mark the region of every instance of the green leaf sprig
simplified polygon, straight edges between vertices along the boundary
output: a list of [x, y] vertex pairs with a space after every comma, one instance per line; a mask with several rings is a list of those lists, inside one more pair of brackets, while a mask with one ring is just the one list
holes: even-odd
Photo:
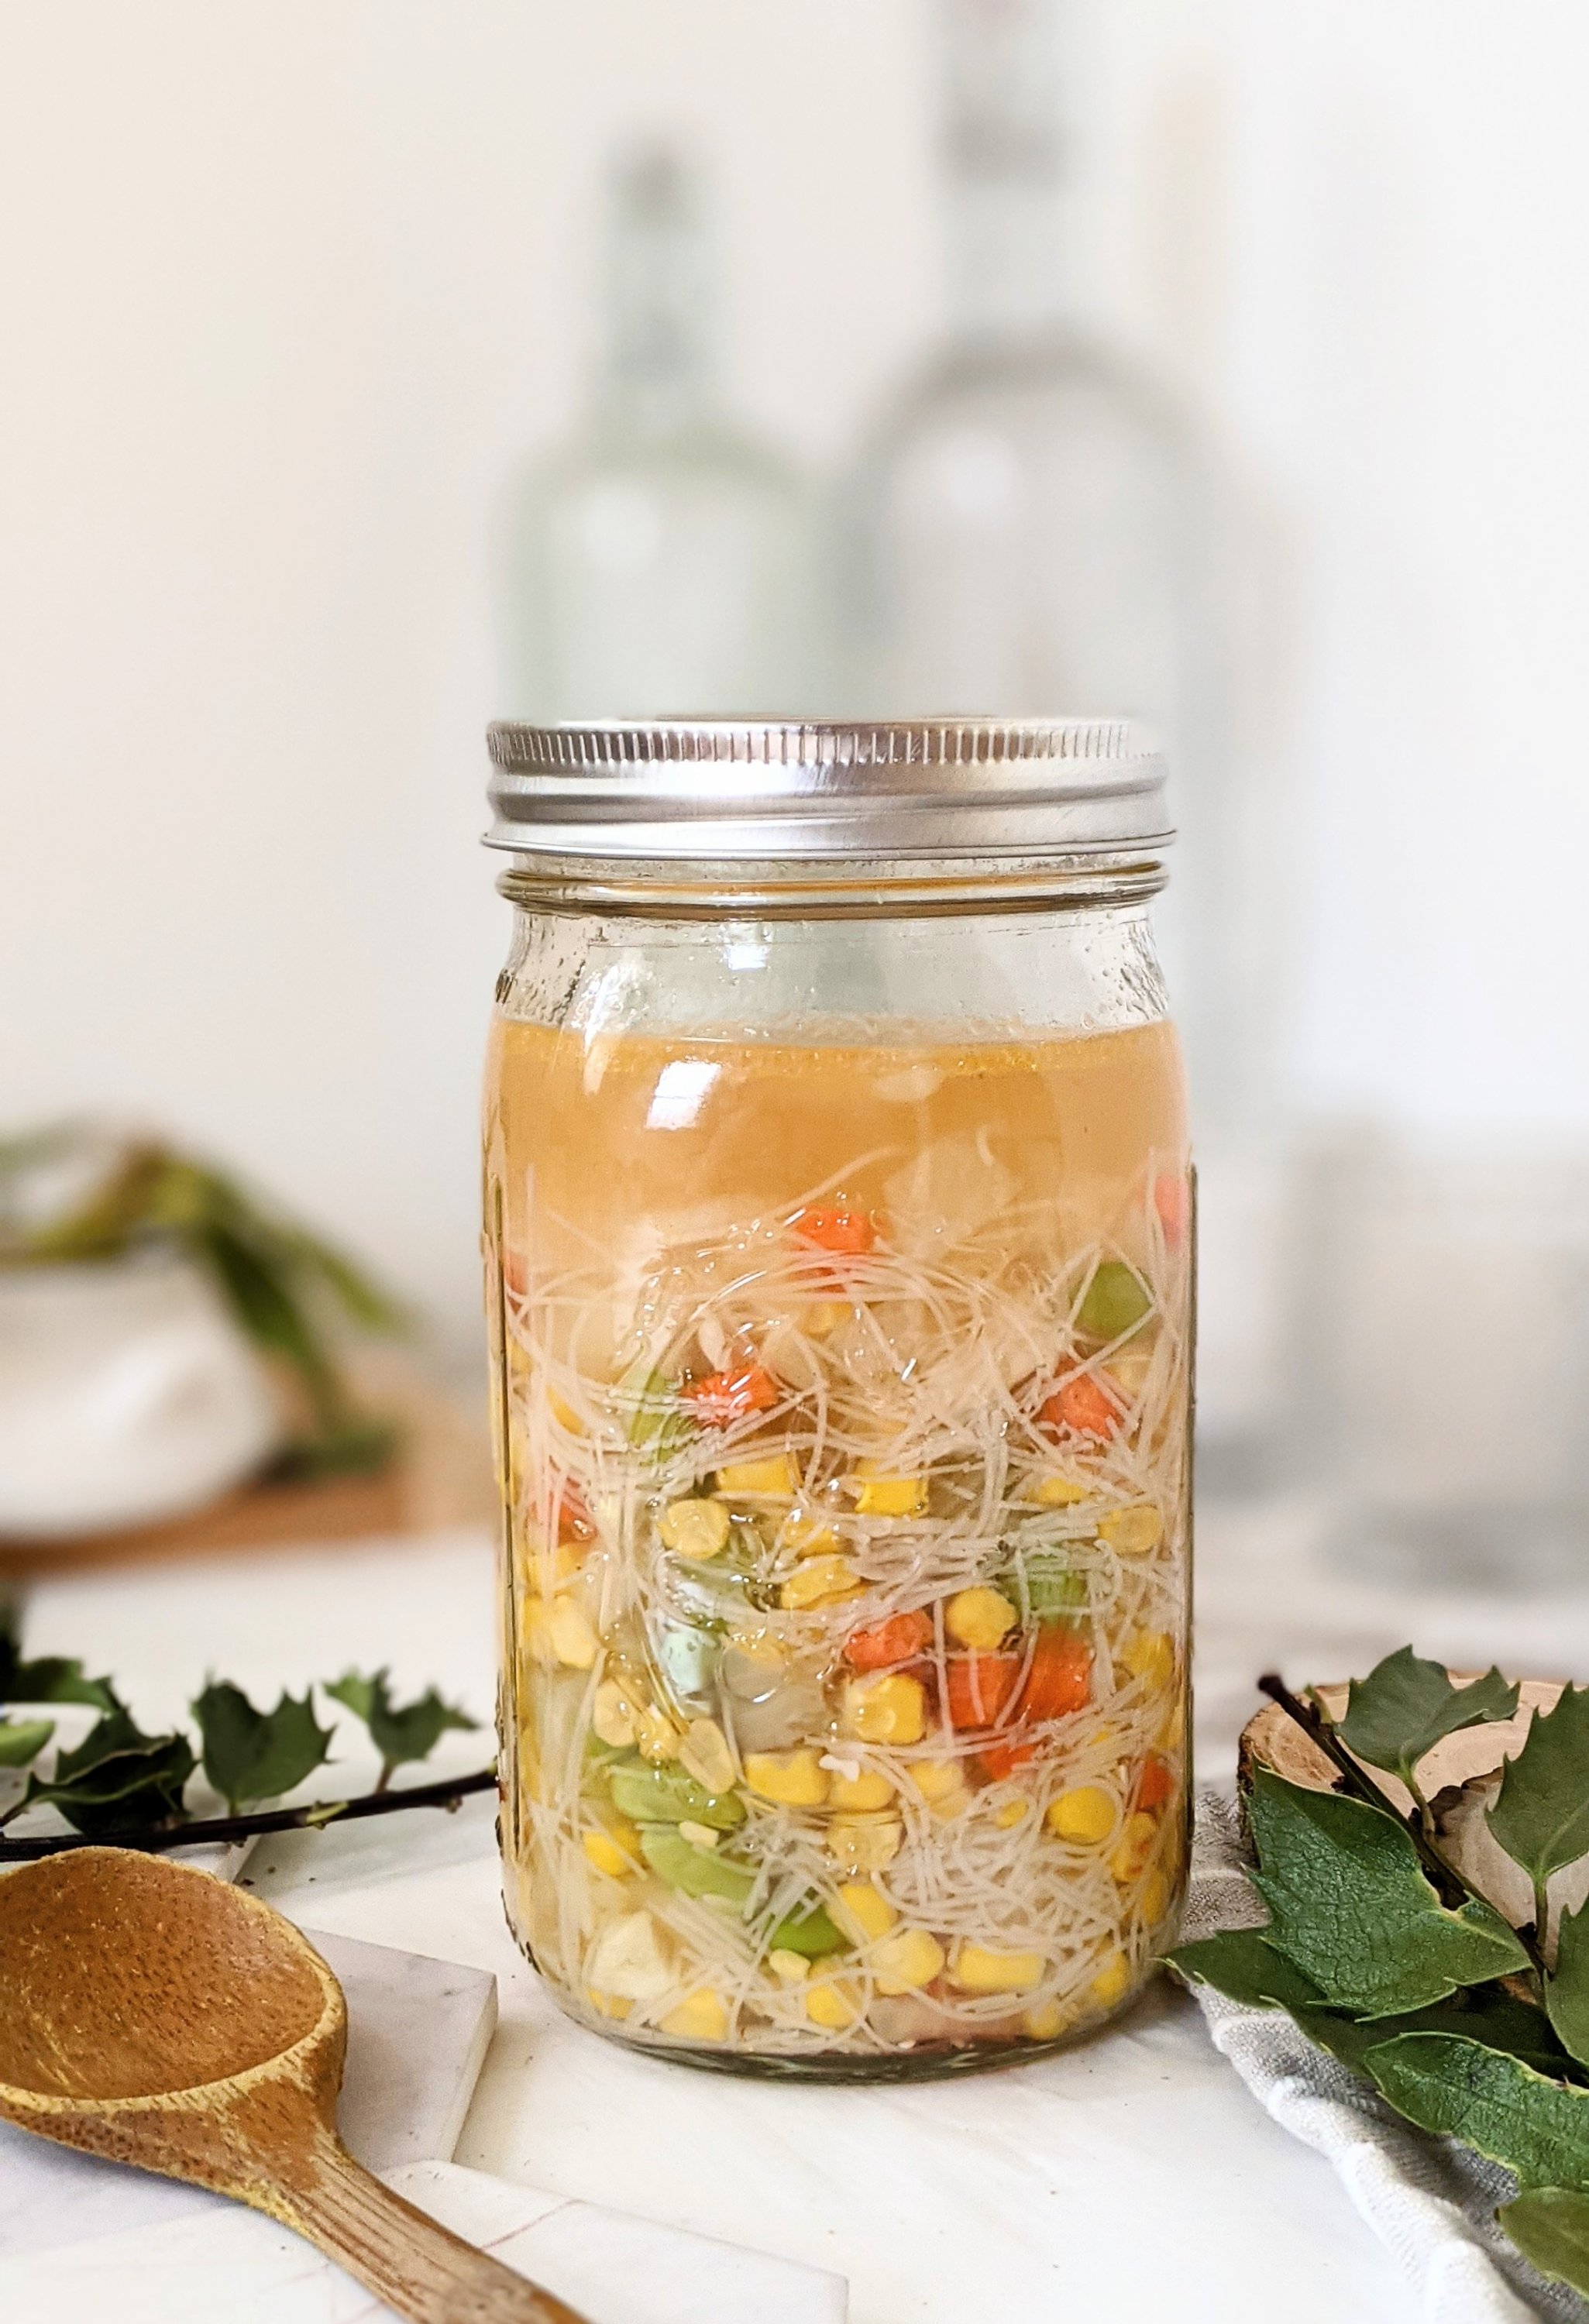
[[349, 1709], [365, 1723], [383, 1761], [375, 1790], [385, 1791], [397, 1766], [427, 1757], [447, 1730], [476, 1730], [479, 1722], [459, 1710], [446, 1703], [433, 1689], [406, 1706], [394, 1705], [388, 1692], [388, 1671], [384, 1667], [368, 1678], [352, 1670], [325, 1688], [326, 1693]]
[[[9, 1610], [0, 1605], [0, 1704], [76, 1703], [96, 1708], [99, 1715], [80, 1744], [58, 1751], [47, 1775], [35, 1766], [56, 1733], [53, 1720], [0, 1718], [0, 1770], [31, 1771], [23, 1792], [0, 1818], [0, 1829], [32, 1807], [51, 1807], [84, 1841], [155, 1847], [180, 1840], [239, 1839], [254, 1831], [307, 1827], [405, 1804], [448, 1805], [495, 1781], [490, 1768], [439, 1784], [390, 1791], [395, 1768], [426, 1759], [448, 1729], [475, 1730], [479, 1723], [430, 1690], [405, 1706], [393, 1703], [385, 1669], [366, 1680], [351, 1672], [320, 1692], [363, 1719], [383, 1758], [374, 1793], [282, 1812], [268, 1809], [328, 1762], [336, 1729], [317, 1718], [312, 1688], [297, 1698], [283, 1690], [273, 1710], [257, 1707], [234, 1682], [211, 1677], [190, 1705], [199, 1748], [185, 1732], [144, 1734], [108, 1679], [86, 1679], [79, 1663], [60, 1658], [24, 1660]], [[188, 1783], [198, 1767], [229, 1808], [226, 1818], [194, 1819], [185, 1799]], [[52, 1852], [70, 1841], [0, 1839], [0, 1864]]]
[[[1405, 1647], [1350, 1688], [1346, 1711], [1336, 1722], [1316, 1695], [1302, 1703], [1274, 1679], [1261, 1683], [1327, 1755], [1337, 1773], [1335, 1790], [1310, 1790], [1260, 1765], [1252, 1775], [1246, 1811], [1258, 1862], [1252, 1882], [1270, 1910], [1268, 1923], [1180, 1947], [1169, 1957], [1177, 1972], [1251, 2006], [1280, 2009], [1415, 2125], [1460, 2140], [1515, 2172], [1521, 2191], [1497, 2213], [1501, 2227], [1539, 2270], [1589, 2293], [1589, 1908], [1561, 1916], [1550, 1948], [1547, 1891], [1550, 1877], [1589, 1855], [1589, 1688], [1566, 1690], [1551, 1712], [1537, 1712], [1486, 1815], [1491, 1835], [1531, 1879], [1534, 1921], [1515, 1931], [1442, 1848], [1436, 1815], [1418, 1780], [1421, 1761], [1444, 1736], [1515, 1716], [1519, 1691], [1493, 1670], [1464, 1687]], [[1367, 1769], [1397, 1775], [1416, 1803], [1405, 1821]]]

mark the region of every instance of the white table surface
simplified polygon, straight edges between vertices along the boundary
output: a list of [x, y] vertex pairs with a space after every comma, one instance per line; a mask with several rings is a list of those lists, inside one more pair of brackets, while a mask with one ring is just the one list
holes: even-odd
[[[1021, 2070], [910, 2089], [793, 2089], [719, 2079], [633, 2057], [564, 2021], [508, 1939], [498, 1895], [491, 1801], [476, 1800], [453, 1815], [425, 1812], [262, 1843], [249, 1869], [258, 1892], [308, 1925], [487, 1968], [500, 1979], [501, 2023], [457, 2150], [459, 2163], [840, 2271], [851, 2281], [853, 2324], [975, 2324], [1106, 2313], [1121, 2324], [1372, 2324], [1413, 2313], [1412, 2299], [1328, 2168], [1263, 2116], [1206, 2040], [1193, 2004], [1164, 1986], [1104, 2038]], [[424, 1540], [93, 1575], [37, 1588], [26, 1610], [30, 1651], [74, 1653], [118, 1676], [145, 1727], [175, 1715], [213, 1669], [261, 1693], [387, 1661], [405, 1691], [435, 1682], [486, 1720], [493, 1694], [493, 1562], [484, 1536], [464, 1532]], [[1589, 1598], [1497, 1601], [1423, 1595], [1417, 1602], [1332, 1575], [1312, 1554], [1309, 1512], [1281, 1508], [1203, 1518], [1199, 1582], [1199, 1770], [1206, 1781], [1227, 1778], [1257, 1669], [1278, 1663], [1299, 1679], [1348, 1674], [1414, 1635], [1421, 1651], [1581, 1675], [1589, 1658]], [[476, 1764], [491, 1745], [487, 1735], [447, 1737], [437, 1768]], [[373, 1771], [345, 1727], [336, 1784], [362, 1786]]]

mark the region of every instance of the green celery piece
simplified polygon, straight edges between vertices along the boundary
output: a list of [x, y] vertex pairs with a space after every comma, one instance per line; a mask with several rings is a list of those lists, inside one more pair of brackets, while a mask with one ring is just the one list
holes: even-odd
[[1152, 1307], [1152, 1296], [1133, 1269], [1117, 1259], [1101, 1263], [1095, 1272], [1076, 1317], [1077, 1330], [1089, 1338], [1108, 1342], [1134, 1331]]
[[670, 1886], [691, 1897], [716, 1897], [732, 1903], [743, 1912], [755, 1885], [756, 1874], [751, 1868], [690, 1843], [670, 1823], [641, 1827], [640, 1846], [651, 1869]]
[[1024, 1562], [1027, 1598], [1032, 1616], [1039, 1621], [1060, 1618], [1086, 1608], [1089, 1597], [1089, 1579], [1086, 1572], [1073, 1568], [1061, 1552], [1037, 1552], [1029, 1554]]
[[688, 1416], [680, 1408], [676, 1390], [665, 1374], [642, 1361], [631, 1367], [619, 1386], [620, 1409], [627, 1414], [624, 1427], [628, 1442], [637, 1449], [649, 1452], [658, 1466], [665, 1466], [688, 1443], [694, 1430]]
[[1494, 1669], [1464, 1689], [1454, 1688], [1443, 1665], [1418, 1657], [1409, 1646], [1384, 1658], [1365, 1679], [1352, 1681], [1347, 1709], [1336, 1729], [1349, 1748], [1368, 1764], [1394, 1773], [1411, 1788], [1418, 1764], [1442, 1738], [1480, 1723], [1509, 1719], [1516, 1712], [1519, 1690]]
[[1391, 2106], [1425, 2130], [1452, 2136], [1514, 2171], [1524, 2188], [1589, 2189], [1589, 2089], [1559, 2084], [1520, 2061], [1470, 2038], [1420, 2031], [1369, 2047], [1363, 2063]]
[[196, 1764], [189, 1742], [180, 1733], [151, 1738], [138, 1729], [129, 1712], [121, 1705], [103, 1715], [75, 1750], [59, 1752], [50, 1780], [31, 1776], [23, 1804], [51, 1804], [78, 1831], [89, 1837], [171, 1824], [185, 1816], [181, 1794]]
[[811, 1959], [852, 1950], [850, 1940], [846, 1938], [819, 1903], [786, 1916], [774, 1926], [768, 1940], [769, 1950], [791, 1951]]
[[1548, 2187], [1530, 2190], [1501, 2207], [1497, 2215], [1501, 2228], [1529, 2262], [1543, 2273], [1589, 2294], [1589, 2195], [1573, 2189]]
[[309, 1692], [298, 1701], [283, 1691], [273, 1712], [257, 1710], [239, 1688], [228, 1682], [210, 1682], [190, 1706], [201, 1735], [203, 1770], [208, 1780], [236, 1813], [243, 1805], [282, 1797], [326, 1761], [335, 1729], [319, 1728]]
[[651, 1764], [638, 1760], [613, 1766], [609, 1779], [610, 1796], [618, 1811], [636, 1823], [676, 1823], [688, 1820], [721, 1831], [734, 1829], [744, 1821], [745, 1806], [735, 1793], [713, 1795], [679, 1766]]
[[1278, 2007], [1291, 2013], [1321, 2007], [1323, 1997], [1316, 1987], [1265, 1940], [1261, 1930], [1223, 1931], [1209, 1939], [1178, 1947], [1166, 1957], [1171, 1969], [1187, 1979], [1207, 1984], [1227, 1997], [1250, 2006]]
[[1490, 1831], [1504, 1850], [1529, 1874], [1538, 1895], [1550, 1875], [1589, 1852], [1589, 1687], [1567, 1687], [1551, 1712], [1535, 1712], [1521, 1752], [1506, 1763], [1499, 1794], [1487, 1817]]
[[1589, 1904], [1574, 1914], [1562, 1915], [1557, 1925], [1556, 1967], [1545, 1982], [1545, 2006], [1551, 2024], [1566, 2051], [1581, 2064], [1589, 2065]]
[[48, 1720], [14, 1720], [0, 1719], [0, 1768], [19, 1769], [29, 1765], [49, 1743], [55, 1730], [54, 1722]]
[[1445, 1907], [1424, 1874], [1409, 1832], [1390, 1813], [1336, 1794], [1307, 1791], [1260, 1767], [1253, 1779], [1248, 1811], [1261, 1867], [1253, 1878], [1272, 1915], [1264, 1937], [1316, 1986], [1325, 2003], [1373, 2019], [1429, 2006], [1457, 1988], [1529, 1968], [1529, 1957], [1513, 1931], [1490, 1905], [1473, 1898], [1455, 1912]]

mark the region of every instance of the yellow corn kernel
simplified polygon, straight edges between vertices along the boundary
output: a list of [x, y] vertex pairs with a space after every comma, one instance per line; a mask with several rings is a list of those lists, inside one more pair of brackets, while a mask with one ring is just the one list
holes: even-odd
[[794, 1985], [804, 1983], [810, 1974], [812, 1964], [807, 1957], [788, 1949], [773, 1949], [767, 1957], [767, 1965], [776, 1978], [784, 1983]]
[[822, 1806], [827, 1799], [828, 1776], [820, 1765], [818, 1752], [812, 1748], [797, 1748], [783, 1752], [748, 1754], [744, 1760], [745, 1785], [756, 1795], [777, 1803], [802, 1809]]
[[717, 1795], [731, 1790], [735, 1779], [735, 1765], [722, 1729], [714, 1720], [703, 1717], [689, 1720], [677, 1755], [682, 1766], [710, 1794]]
[[925, 1800], [931, 1802], [944, 1798], [963, 1787], [965, 1782], [963, 1772], [957, 1762], [921, 1761], [911, 1766], [908, 1772], [913, 1785]]
[[827, 1849], [842, 1869], [853, 1875], [875, 1872], [885, 1868], [898, 1854], [903, 1840], [903, 1827], [898, 1817], [869, 1813], [837, 1816], [832, 1818], [826, 1835]]
[[997, 1590], [982, 1585], [955, 1593], [945, 1608], [945, 1627], [951, 1637], [968, 1649], [991, 1651], [996, 1649], [1019, 1619], [1018, 1609]]
[[1025, 2012], [1022, 2018], [1022, 2029], [1028, 2037], [1039, 2042], [1053, 2041], [1063, 2032], [1070, 2020], [1064, 2005], [1057, 2000], [1051, 1999], [1033, 2006]]
[[1164, 1919], [1169, 1902], [1169, 1883], [1163, 1870], [1156, 1867], [1148, 1873], [1142, 1884], [1137, 1904], [1138, 1914], [1145, 1927], [1152, 1930]]
[[1159, 1827], [1151, 1815], [1138, 1811], [1127, 1818], [1120, 1838], [1109, 1858], [1110, 1870], [1116, 1882], [1123, 1886], [1136, 1880], [1144, 1871]]
[[927, 1699], [922, 1683], [907, 1674], [887, 1674], [850, 1681], [844, 1692], [844, 1721], [847, 1731], [859, 1739], [874, 1743], [909, 1745], [920, 1741], [925, 1732]]
[[1029, 1812], [1029, 1803], [1020, 1798], [1013, 1798], [1001, 1804], [994, 1812], [992, 1819], [996, 1828], [1002, 1830], [1011, 1830], [1023, 1821]]
[[853, 1980], [819, 1974], [832, 1964], [825, 1961], [813, 1964], [813, 1980], [807, 1985], [804, 1997], [805, 2011], [808, 2020], [826, 2030], [845, 2031], [854, 2024], [862, 2015], [862, 2003], [859, 1991]]
[[854, 1597], [862, 1587], [858, 1578], [845, 1558], [838, 1555], [818, 1555], [803, 1560], [781, 1590], [781, 1603], [785, 1609], [801, 1610]]
[[919, 1989], [928, 1984], [943, 1971], [947, 1958], [942, 1945], [929, 1932], [919, 1929], [908, 1929], [884, 1938], [873, 1950], [872, 1960], [878, 1991], [884, 1996], [896, 1996]]
[[886, 1472], [874, 1462], [862, 1461], [855, 1472], [860, 1487], [856, 1508], [861, 1515], [893, 1517], [910, 1517], [924, 1515], [928, 1501], [928, 1482], [925, 1475], [901, 1475]]
[[680, 2037], [714, 2043], [723, 2042], [728, 2030], [729, 2010], [723, 1997], [710, 1987], [697, 1990], [660, 2020], [661, 2031]]
[[1141, 1395], [1153, 1362], [1153, 1351], [1150, 1349], [1141, 1352], [1122, 1351], [1113, 1358], [1106, 1369], [1107, 1374], [1119, 1387], [1127, 1404], [1134, 1403]]
[[830, 1788], [829, 1803], [835, 1811], [863, 1813], [885, 1809], [895, 1796], [895, 1786], [888, 1776], [877, 1771], [864, 1769], [853, 1776], [834, 1773]]
[[532, 1595], [542, 1599], [553, 1597], [579, 1572], [588, 1545], [562, 1543], [549, 1545], [538, 1543], [528, 1547], [525, 1554], [529, 1587]]
[[587, 1829], [581, 1836], [584, 1853], [596, 1870], [611, 1877], [624, 1877], [636, 1869], [635, 1858], [623, 1847], [616, 1837], [607, 1830]]
[[1058, 1795], [1050, 1803], [1047, 1812], [1048, 1827], [1059, 1838], [1076, 1844], [1093, 1845], [1106, 1840], [1114, 1828], [1117, 1804], [1111, 1794], [1098, 1785], [1076, 1787]]
[[697, 1849], [708, 1851], [716, 1849], [721, 1834], [716, 1830], [688, 1819], [680, 1820], [677, 1828], [681, 1838]]
[[604, 1992], [591, 1987], [587, 1988], [588, 2000], [599, 2013], [615, 2021], [622, 2021], [631, 2014], [633, 2005], [633, 1999]]
[[1097, 1527], [1098, 1536], [1121, 1555], [1141, 1555], [1152, 1550], [1162, 1538], [1163, 1527], [1159, 1511], [1150, 1504], [1141, 1503], [1110, 1511], [1100, 1519]]
[[580, 1416], [555, 1388], [548, 1388], [548, 1402], [552, 1416], [564, 1428], [577, 1436], [582, 1436], [587, 1433], [585, 1424]]
[[836, 1918], [857, 1943], [868, 1943], [888, 1935], [897, 1923], [898, 1914], [892, 1904], [871, 1881], [845, 1881], [837, 1891]]
[[817, 1557], [838, 1552], [843, 1548], [843, 1543], [832, 1526], [812, 1512], [794, 1511], [784, 1520], [779, 1530], [778, 1547], [792, 1549], [799, 1558]]
[[811, 1303], [803, 1314], [803, 1327], [809, 1336], [824, 1339], [848, 1319], [853, 1311], [850, 1304], [830, 1300], [818, 1300]]
[[1029, 1504], [1047, 1508], [1058, 1508], [1074, 1506], [1086, 1499], [1091, 1489], [1086, 1484], [1057, 1471], [1033, 1480], [1027, 1487], [1024, 1498]]
[[977, 1993], [1029, 1992], [1041, 1982], [1047, 1965], [1044, 1955], [1030, 1950], [1005, 1951], [982, 1946], [968, 1941], [961, 1942], [949, 1974], [951, 1982], [962, 1990]]
[[595, 1665], [600, 1643], [584, 1610], [570, 1598], [550, 1600], [531, 1600], [523, 1611], [525, 1646], [533, 1661], [544, 1666], [562, 1665], [587, 1670]]
[[1133, 1633], [1121, 1650], [1119, 1660], [1132, 1675], [1145, 1680], [1154, 1692], [1168, 1687], [1175, 1678], [1176, 1658], [1172, 1639], [1164, 1632], [1139, 1630]]
[[703, 1498], [685, 1498], [668, 1505], [658, 1523], [658, 1532], [666, 1549], [694, 1561], [707, 1562], [719, 1555], [727, 1545], [732, 1528], [729, 1511], [722, 1501]]
[[1185, 1743], [1186, 1706], [1185, 1698], [1177, 1692], [1169, 1700], [1154, 1738], [1155, 1748], [1163, 1752], [1177, 1752]]
[[972, 1799], [959, 1762], [922, 1762], [911, 1766], [910, 1773], [914, 1787], [928, 1803], [931, 1814], [938, 1821], [951, 1821], [967, 1809]]
[[745, 1498], [792, 1501], [796, 1496], [799, 1481], [792, 1457], [785, 1453], [726, 1466], [716, 1471], [716, 1491], [727, 1499]]
[[635, 1711], [635, 1742], [642, 1756], [654, 1765], [678, 1757], [682, 1738], [679, 1729], [666, 1713], [653, 1706], [645, 1705]]
[[1089, 1994], [1092, 2000], [1103, 2007], [1112, 2006], [1123, 1997], [1132, 1982], [1132, 1972], [1129, 1961], [1122, 1952], [1114, 1950], [1090, 1983]]
[[634, 1745], [637, 1734], [636, 1714], [633, 1706], [617, 1681], [605, 1680], [596, 1690], [592, 1715], [593, 1729], [600, 1740], [614, 1748], [624, 1748]]

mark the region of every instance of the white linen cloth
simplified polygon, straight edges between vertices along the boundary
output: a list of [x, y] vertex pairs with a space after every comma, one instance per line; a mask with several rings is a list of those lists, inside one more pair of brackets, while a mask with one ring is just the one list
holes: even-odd
[[[1560, 2324], [1586, 2324], [1589, 2305], [1567, 2287], [1548, 2282], [1525, 2261], [1494, 2225], [1495, 2208], [1518, 2191], [1512, 2174], [1453, 2142], [1422, 2134], [1393, 2112], [1363, 2080], [1307, 2038], [1284, 2012], [1250, 2007], [1201, 1986], [1194, 1988], [1214, 2041], [1275, 2121], [1331, 2161], [1355, 2208], [1412, 2281], [1423, 2324], [1528, 2324], [1537, 2317]], [[1267, 1914], [1250, 1880], [1237, 1810], [1230, 1799], [1210, 1790], [1200, 1794], [1191, 1879], [1182, 1941], [1191, 1942], [1227, 1929], [1259, 1925]]]

